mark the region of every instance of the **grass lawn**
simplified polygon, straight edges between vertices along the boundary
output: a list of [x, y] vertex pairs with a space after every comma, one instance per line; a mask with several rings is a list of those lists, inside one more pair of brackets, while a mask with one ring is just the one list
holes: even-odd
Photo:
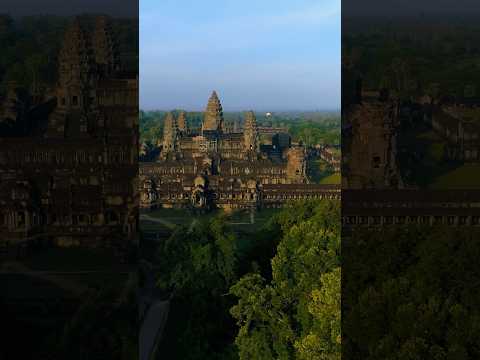
[[315, 183], [324, 184], [340, 184], [341, 180], [340, 173], [333, 172], [333, 168], [327, 163], [323, 160], [319, 159], [320, 160], [310, 161], [308, 168], [308, 175], [311, 180]]
[[[251, 219], [249, 210], [237, 210], [230, 213], [226, 213], [227, 217], [227, 223], [235, 232], [250, 233], [257, 231], [275, 214], [281, 210], [279, 209], [262, 209], [255, 212], [255, 224], [250, 224]], [[195, 218], [198, 221], [208, 221], [220, 215], [225, 214], [223, 210], [217, 210], [201, 215], [194, 215], [185, 210], [169, 209], [159, 209], [147, 214], [153, 218], [159, 218], [179, 226], [189, 226]], [[170, 231], [165, 225], [144, 219], [141, 222], [141, 229], [146, 233], [152, 234], [157, 232], [166, 233]]]
[[164, 225], [160, 223], [155, 223], [147, 220], [143, 220], [140, 222], [141, 226], [141, 230], [144, 232], [157, 232], [155, 231], [169, 232], [171, 231], [170, 228], [169, 228]]
[[431, 186], [432, 189], [472, 189], [480, 187], [480, 164], [466, 164], [436, 178], [433, 182]]
[[[244, 235], [258, 232], [275, 214], [283, 209], [263, 209], [256, 212], [254, 217], [255, 223], [250, 225], [250, 213], [248, 212], [242, 214], [242, 217], [234, 214], [228, 221], [230, 226], [235, 232], [244, 234]], [[235, 224], [240, 223], [242, 224]]]
[[337, 173], [334, 173], [321, 179], [320, 179], [319, 183], [322, 184], [340, 184], [341, 182], [341, 175], [338, 171]]
[[[160, 208], [162, 209], [157, 209], [151, 212], [145, 213], [150, 217], [154, 218], [163, 219], [171, 223], [178, 225], [186, 225], [191, 222], [194, 215], [190, 212], [184, 209], [172, 209]], [[143, 227], [143, 221], [142, 224]]]
[[188, 210], [182, 209], [176, 209], [160, 208], [154, 210], [150, 212], [146, 212], [145, 214], [151, 217], [158, 218], [188, 218], [192, 216], [192, 215]]
[[[216, 210], [203, 214], [195, 215], [186, 210], [172, 209], [160, 209], [146, 213], [149, 217], [161, 219], [177, 225], [188, 225], [195, 219], [202, 221], [211, 219], [224, 213], [224, 210]], [[227, 214], [228, 216], [229, 222], [250, 222], [250, 212], [247, 210], [238, 210]], [[262, 221], [263, 219], [270, 218], [274, 213], [278, 212], [278, 209], [263, 209], [255, 212], [255, 221]], [[142, 228], [148, 229], [152, 228], [152, 229], [159, 225], [147, 220], [143, 220], [141, 223]]]
[[444, 158], [444, 150], [447, 142], [438, 134], [430, 128], [422, 124], [418, 124], [415, 128], [403, 131], [400, 135], [398, 140], [400, 169], [407, 184], [420, 186], [422, 188], [430, 188], [438, 179], [456, 169], [458, 165], [451, 162], [447, 162]]

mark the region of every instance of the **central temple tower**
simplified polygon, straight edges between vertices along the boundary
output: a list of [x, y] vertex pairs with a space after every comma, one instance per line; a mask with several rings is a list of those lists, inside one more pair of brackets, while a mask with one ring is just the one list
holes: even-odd
[[88, 128], [88, 118], [90, 114], [95, 97], [95, 82], [94, 84], [95, 61], [92, 50], [90, 39], [77, 17], [66, 31], [59, 57], [59, 76], [57, 88], [57, 108], [51, 115], [46, 136], [49, 137], [60, 137], [69, 136], [73, 134], [80, 135], [86, 135]]
[[207, 108], [206, 108], [204, 120], [202, 126], [202, 132], [207, 131], [223, 131], [223, 124], [224, 122], [222, 106], [215, 90], [213, 92], [208, 102]]

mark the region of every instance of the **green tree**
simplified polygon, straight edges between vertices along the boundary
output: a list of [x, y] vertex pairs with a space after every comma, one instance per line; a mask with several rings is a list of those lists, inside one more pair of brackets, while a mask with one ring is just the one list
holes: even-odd
[[313, 290], [311, 294], [311, 299], [308, 305], [309, 311], [313, 317], [313, 321], [312, 328], [308, 334], [296, 341], [295, 346], [298, 352], [298, 358], [302, 360], [318, 360], [322, 359], [329, 360], [337, 360], [341, 358], [341, 272], [340, 268], [336, 268], [331, 272], [323, 274], [320, 279], [321, 285], [320, 289]]
[[480, 294], [476, 285], [480, 270], [477, 259], [480, 254], [480, 244], [476, 239], [479, 233], [471, 229], [429, 228], [400, 228], [388, 231], [356, 231], [348, 243], [345, 253], [342, 300], [342, 313], [343, 349], [345, 356], [366, 359], [474, 359], [480, 356], [477, 339], [480, 334], [478, 305]]
[[210, 221], [200, 222], [190, 230], [186, 228], [179, 228], [159, 250], [158, 257], [159, 272], [158, 279], [158, 286], [160, 290], [172, 297], [172, 304], [167, 325], [167, 331], [161, 345], [163, 357], [187, 359], [220, 359], [235, 358], [236, 354], [232, 346], [234, 324], [228, 313], [232, 300], [227, 296], [229, 287], [237, 280], [238, 252], [237, 239], [225, 223], [225, 219], [220, 216]]
[[136, 297], [136, 287], [132, 282], [128, 287], [127, 297], [119, 299], [119, 294], [122, 290], [107, 287], [101, 291], [93, 290], [84, 296], [80, 305], [75, 315], [67, 321], [63, 332], [49, 351], [59, 358], [80, 359], [96, 358], [100, 356], [123, 360], [138, 359], [138, 330], [137, 319], [138, 313]]
[[[285, 230], [284, 235], [277, 248], [277, 253], [272, 260], [272, 281], [268, 281], [258, 274], [249, 274], [245, 276], [231, 288], [231, 293], [239, 299], [237, 304], [230, 310], [239, 327], [236, 342], [239, 349], [240, 359], [288, 359], [301, 358], [307, 354], [310, 348], [306, 345], [313, 337], [323, 344], [327, 344], [332, 357], [339, 354], [339, 335], [332, 338], [332, 332], [339, 331], [338, 325], [334, 330], [331, 320], [322, 325], [313, 313], [317, 310], [317, 295], [331, 294], [334, 284], [330, 276], [321, 277], [337, 270], [340, 263], [340, 219], [339, 204], [334, 202], [305, 202], [294, 205], [278, 216], [278, 220]], [[325, 302], [324, 311], [329, 305], [330, 297], [324, 296], [318, 299]], [[339, 314], [339, 300], [334, 311]]]

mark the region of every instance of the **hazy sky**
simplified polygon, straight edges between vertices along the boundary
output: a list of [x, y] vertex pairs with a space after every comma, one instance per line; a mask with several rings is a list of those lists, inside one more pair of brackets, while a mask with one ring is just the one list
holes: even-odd
[[212, 90], [217, 90], [225, 110], [297, 110], [338, 109], [340, 104], [340, 0], [161, 0], [140, 0], [140, 100], [142, 109], [170, 109], [203, 110]]

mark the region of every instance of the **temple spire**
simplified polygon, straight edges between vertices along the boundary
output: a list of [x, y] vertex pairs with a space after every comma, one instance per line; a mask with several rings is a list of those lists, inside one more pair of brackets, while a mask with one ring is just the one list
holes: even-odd
[[223, 109], [217, 94], [216, 91], [213, 91], [208, 103], [205, 113], [204, 121], [202, 125], [202, 131], [209, 130], [218, 131], [223, 131], [223, 121], [224, 123], [223, 114]]
[[59, 57], [59, 82], [61, 87], [68, 87], [70, 86], [83, 88], [88, 85], [93, 68], [93, 59], [89, 39], [78, 18], [75, 18], [71, 25], [67, 29], [63, 42]]
[[178, 133], [177, 123], [172, 113], [168, 112], [166, 115], [164, 122], [163, 141], [163, 146], [162, 150], [163, 156], [170, 152], [174, 152], [176, 149]]
[[244, 145], [246, 151], [257, 152], [259, 151], [259, 147], [258, 130], [255, 115], [253, 111], [249, 111], [245, 114], [244, 135]]
[[180, 112], [177, 119], [178, 130], [183, 133], [188, 133], [188, 123], [187, 125], [186, 115], [185, 111], [180, 111]]
[[[94, 77], [94, 58], [92, 52], [90, 39], [78, 18], [75, 18], [66, 30], [59, 56], [59, 72], [58, 85], [56, 90], [57, 100], [57, 108], [51, 115], [49, 120], [47, 132], [47, 137], [86, 135], [88, 131], [88, 116], [93, 102], [92, 97], [92, 92], [95, 88], [93, 83]], [[67, 113], [75, 112], [76, 116], [67, 118]]]
[[100, 71], [104, 75], [108, 76], [110, 75], [119, 69], [119, 64], [116, 45], [113, 33], [112, 25], [110, 19], [106, 16], [98, 16], [95, 20], [95, 29], [93, 35], [93, 46], [95, 53], [95, 60]]

